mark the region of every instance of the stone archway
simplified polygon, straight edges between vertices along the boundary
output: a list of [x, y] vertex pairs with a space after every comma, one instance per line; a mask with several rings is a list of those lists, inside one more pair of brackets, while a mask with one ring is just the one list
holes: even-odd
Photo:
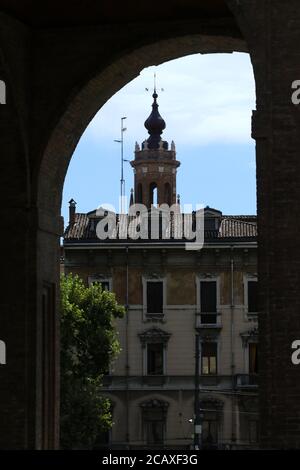
[[[300, 448], [300, 373], [290, 360], [290, 347], [293, 341], [300, 338], [299, 310], [300, 248], [296, 243], [300, 217], [299, 109], [291, 103], [291, 83], [299, 77], [300, 13], [297, 0], [286, 2], [278, 0], [177, 0], [175, 9], [172, 0], [165, 1], [160, 16], [141, 3], [118, 16], [119, 24], [114, 21], [114, 12], [109, 9], [97, 10], [98, 25], [94, 21], [92, 8], [81, 15], [78, 6], [71, 11], [60, 1], [62, 17], [58, 19], [53, 0], [44, 2], [49, 11], [47, 18], [39, 11], [31, 13], [12, 1], [6, 11], [8, 16], [1, 14], [0, 72], [7, 83], [7, 105], [1, 107], [3, 132], [1, 136], [1, 147], [6, 163], [0, 173], [5, 234], [10, 234], [5, 246], [3, 270], [8, 273], [1, 302], [1, 333], [7, 344], [7, 364], [1, 368], [1, 421], [0, 442], [1, 448], [54, 448], [58, 446], [58, 349], [57, 322], [59, 238], [62, 231], [60, 212], [62, 186], [69, 161], [79, 138], [97, 110], [123, 85], [136, 76], [143, 67], [187, 54], [198, 52], [250, 51], [257, 89], [257, 108], [253, 121], [253, 135], [257, 143], [257, 177], [259, 237], [260, 319], [260, 405], [262, 420], [262, 446], [278, 448]], [[17, 280], [19, 287], [17, 296], [14, 284]]]
[[[144, 67], [194, 53], [201, 53], [205, 54], [219, 52], [225, 53], [240, 52], [248, 52], [244, 39], [213, 35], [194, 34], [181, 36], [153, 43], [125, 54], [88, 81], [74, 98], [59, 120], [47, 144], [41, 164], [38, 182], [38, 204], [41, 220], [45, 220], [45, 226], [39, 231], [38, 242], [40, 247], [47, 246], [48, 252], [47, 259], [43, 255], [38, 261], [39, 272], [38, 277], [38, 296], [45, 290], [45, 279], [53, 285], [58, 285], [58, 233], [62, 226], [60, 218], [60, 210], [64, 179], [73, 152], [79, 139], [92, 118], [105, 102], [117, 91], [140, 73]], [[56, 287], [56, 306], [58, 301], [58, 287]], [[54, 402], [48, 406], [55, 410]], [[55, 349], [58, 350], [58, 341]], [[50, 375], [56, 371], [50, 371]]]

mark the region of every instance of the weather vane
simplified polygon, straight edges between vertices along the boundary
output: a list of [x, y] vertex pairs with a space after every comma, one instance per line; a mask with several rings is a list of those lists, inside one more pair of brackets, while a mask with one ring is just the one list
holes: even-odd
[[[154, 73], [154, 92], [155, 94], [157, 89], [156, 86], [156, 73]], [[146, 91], [149, 91], [149, 88], [145, 88]], [[164, 91], [164, 88], [161, 88], [160, 91]]]

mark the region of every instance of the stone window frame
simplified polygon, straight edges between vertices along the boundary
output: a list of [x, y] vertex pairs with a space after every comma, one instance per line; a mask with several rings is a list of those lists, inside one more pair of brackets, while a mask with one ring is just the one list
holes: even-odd
[[93, 274], [88, 276], [88, 282], [89, 288], [93, 283], [94, 282], [107, 282], [109, 285], [109, 292], [112, 292], [113, 282], [112, 276], [108, 276], [104, 274]]
[[146, 445], [147, 443], [147, 438], [146, 425], [147, 421], [151, 421], [145, 418], [146, 412], [153, 409], [159, 409], [162, 411], [162, 415], [164, 424], [163, 435], [163, 440], [164, 442], [167, 435], [167, 418], [168, 410], [170, 405], [168, 401], [160, 399], [153, 398], [151, 399], [145, 400], [139, 403], [139, 406], [141, 410], [142, 433], [142, 439]]
[[258, 396], [252, 396], [254, 397], [248, 396], [243, 397], [243, 396], [239, 397], [238, 403], [240, 422], [240, 433], [244, 434], [245, 438], [249, 440], [249, 444], [255, 445], [258, 442], [251, 442], [250, 437], [250, 422], [256, 421], [257, 425], [258, 437], [259, 440], [259, 421], [260, 423], [259, 415], [259, 411]]
[[258, 328], [254, 328], [246, 332], [240, 334], [242, 340], [242, 344], [244, 355], [244, 368], [245, 374], [250, 375], [249, 366], [249, 344], [252, 343], [259, 344]]
[[249, 314], [248, 307], [248, 282], [258, 282], [258, 277], [257, 273], [247, 273], [243, 275], [244, 293], [244, 311], [247, 318], [248, 319], [253, 319], [253, 320], [257, 319], [258, 312], [250, 312]]
[[200, 399], [199, 404], [200, 412], [202, 415], [202, 419], [205, 420], [205, 413], [212, 412], [216, 414], [217, 434], [217, 446], [219, 446], [223, 439], [224, 428], [224, 410], [225, 404], [224, 400], [208, 395], [206, 398]]
[[[205, 334], [201, 335], [201, 334], [198, 335], [199, 347], [199, 372], [198, 370], [199, 375], [207, 377], [216, 377], [220, 374], [220, 370], [219, 372], [221, 362], [220, 359], [221, 355], [220, 354], [220, 346], [221, 348], [219, 335], [220, 334], [217, 333], [213, 334]], [[217, 345], [217, 351], [216, 370], [216, 374], [203, 374], [202, 371], [202, 344], [205, 343], [209, 343], [207, 342], [216, 343]]]
[[147, 344], [153, 344], [157, 343], [159, 344], [163, 344], [163, 376], [167, 375], [167, 347], [171, 334], [159, 328], [155, 328], [153, 327], [143, 332], [138, 334], [139, 338], [141, 342], [142, 350], [142, 366], [143, 376], [152, 377], [151, 375], [148, 375], [148, 369]]
[[[167, 309], [167, 277], [156, 274], [142, 275], [143, 297], [143, 321], [164, 321]], [[147, 313], [147, 282], [163, 282], [163, 313]]]
[[201, 282], [207, 282], [216, 281], [216, 306], [217, 324], [220, 320], [221, 310], [221, 288], [220, 284], [221, 282], [221, 278], [220, 274], [212, 273], [203, 273], [201, 274], [197, 274], [195, 279], [196, 285], [196, 315], [200, 315], [207, 312], [201, 312]]

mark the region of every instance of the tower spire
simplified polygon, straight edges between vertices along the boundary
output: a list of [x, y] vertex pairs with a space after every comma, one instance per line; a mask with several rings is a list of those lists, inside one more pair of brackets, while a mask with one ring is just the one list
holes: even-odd
[[155, 149], [159, 148], [159, 143], [161, 140], [161, 135], [163, 131], [166, 127], [166, 124], [164, 120], [161, 116], [158, 110], [159, 106], [157, 102], [158, 95], [156, 89], [156, 73], [154, 73], [154, 91], [152, 96], [154, 100], [152, 106], [152, 111], [150, 115], [147, 119], [144, 124], [145, 128], [147, 129], [150, 136], [147, 140], [149, 150], [150, 149]]
[[166, 204], [170, 207], [176, 203], [176, 182], [177, 170], [181, 163], [176, 158], [176, 151], [174, 142], [172, 142], [170, 151], [168, 142], [161, 139], [161, 135], [166, 126], [165, 122], [158, 112], [156, 74], [154, 74], [154, 80], [152, 112], [145, 122], [145, 126], [149, 134], [149, 138], [143, 142], [141, 148], [136, 143], [135, 150], [135, 156], [131, 164], [134, 170], [134, 198], [135, 203], [144, 204], [149, 210], [153, 204]]

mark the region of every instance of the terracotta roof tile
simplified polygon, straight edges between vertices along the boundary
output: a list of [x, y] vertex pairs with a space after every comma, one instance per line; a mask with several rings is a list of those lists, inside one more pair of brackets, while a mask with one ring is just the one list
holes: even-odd
[[[205, 241], [221, 241], [227, 239], [248, 240], [255, 241], [257, 234], [257, 225], [256, 216], [222, 216], [221, 219], [219, 230], [205, 230]], [[71, 226], [67, 227], [64, 234], [64, 240], [68, 242], [97, 242], [96, 227], [100, 218], [91, 217], [87, 214], [80, 213], [76, 213], [75, 218], [75, 223]], [[113, 240], [124, 239], [124, 234], [120, 239], [119, 235], [126, 233], [126, 221], [120, 220], [117, 214], [117, 227], [113, 234]], [[180, 226], [173, 221], [172, 227], [170, 227], [166, 230], [167, 235], [173, 234], [171, 240], [186, 240], [180, 236]], [[138, 224], [137, 220], [130, 218], [129, 235], [131, 240]], [[195, 219], [194, 214], [188, 214], [190, 221]]]

